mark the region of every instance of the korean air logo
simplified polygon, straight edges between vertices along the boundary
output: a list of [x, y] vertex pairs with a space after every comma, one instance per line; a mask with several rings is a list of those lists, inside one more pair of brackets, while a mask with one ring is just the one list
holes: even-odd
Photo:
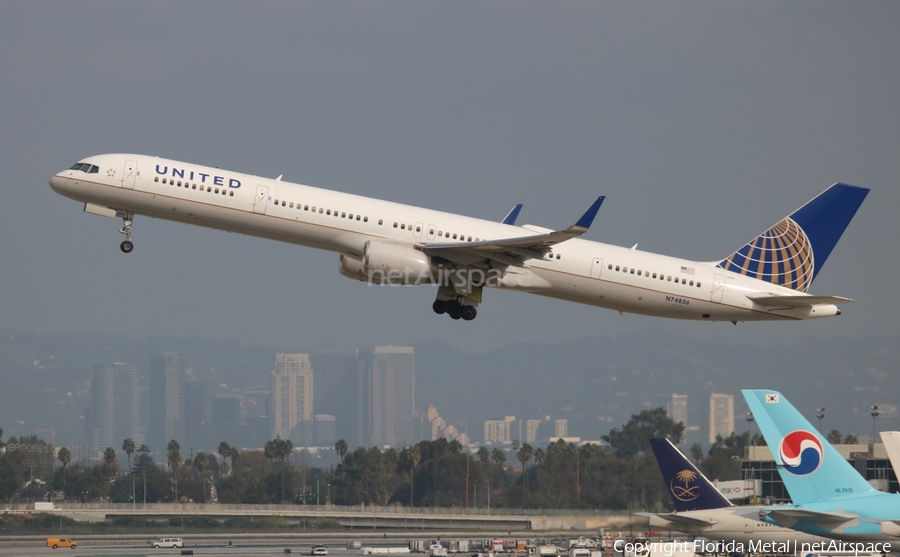
[[813, 433], [803, 430], [796, 430], [784, 436], [779, 446], [779, 456], [786, 471], [794, 475], [801, 476], [808, 475], [816, 471], [823, 461], [824, 453], [822, 444]]

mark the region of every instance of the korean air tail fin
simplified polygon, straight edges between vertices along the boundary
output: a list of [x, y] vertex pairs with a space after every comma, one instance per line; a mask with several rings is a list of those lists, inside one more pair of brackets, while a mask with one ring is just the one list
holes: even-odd
[[850, 495], [857, 496], [871, 492], [878, 493], [836, 449], [822, 437], [783, 395], [774, 390], [742, 390], [743, 394], [772, 454], [783, 482], [791, 497], [793, 504], [797, 505], [843, 497]]
[[799, 291], [806, 292], [870, 190], [838, 182], [717, 264], [720, 268]]
[[686, 511], [713, 509], [733, 506], [703, 474], [666, 438], [653, 438], [649, 440], [675, 508], [677, 512]]

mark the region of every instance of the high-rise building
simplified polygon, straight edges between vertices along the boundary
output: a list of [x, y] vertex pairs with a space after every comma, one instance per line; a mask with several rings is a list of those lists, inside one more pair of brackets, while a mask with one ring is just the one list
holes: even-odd
[[717, 393], [711, 393], [710, 398], [709, 423], [709, 443], [715, 443], [717, 436], [726, 437], [730, 436], [735, 431], [734, 420], [734, 396], [732, 395]]
[[315, 428], [315, 446], [320, 447], [333, 447], [337, 441], [335, 429], [335, 417], [331, 415], [324, 415], [320, 414], [314, 416]]
[[185, 386], [185, 408], [184, 412], [185, 428], [185, 449], [193, 448], [195, 452], [209, 449], [215, 445], [210, 426], [210, 401], [207, 392], [207, 384], [202, 381], [186, 381]]
[[686, 432], [687, 430], [688, 422], [687, 413], [688, 395], [684, 394], [676, 394], [671, 394], [667, 403], [667, 415], [676, 424], [680, 423], [684, 425]]
[[272, 391], [271, 398], [273, 423], [272, 438], [291, 439], [296, 446], [307, 446], [311, 445], [313, 412], [313, 370], [308, 354], [294, 353], [280, 353], [276, 355], [275, 368], [272, 372]]
[[125, 439], [135, 440], [139, 434], [139, 387], [136, 367], [122, 363], [116, 363], [108, 365], [95, 365], [92, 385], [92, 404], [85, 417], [89, 424], [89, 438], [84, 441], [94, 455], [99, 454], [107, 448], [119, 449]]
[[542, 420], [536, 419], [530, 419], [526, 421], [526, 427], [525, 442], [532, 444], [535, 444], [539, 442], [540, 427]]
[[360, 351], [360, 365], [358, 398], [361, 445], [398, 447], [417, 442], [415, 431], [415, 372], [413, 347], [395, 346], [379, 346], [370, 350]]
[[211, 407], [213, 424], [236, 425], [241, 423], [241, 397], [237, 396], [223, 396], [213, 397]]
[[149, 377], [149, 401], [148, 446], [154, 451], [165, 452], [169, 441], [176, 440], [182, 447], [182, 451], [186, 447], [185, 432], [185, 398], [184, 394], [185, 376], [185, 366], [183, 354], [167, 352], [162, 354], [152, 356], [150, 360]]
[[366, 361], [360, 361], [357, 348], [339, 347], [330, 347], [313, 350], [309, 355], [314, 372], [314, 387], [313, 406], [316, 412], [335, 416], [336, 438], [345, 440], [351, 449], [364, 444], [360, 430], [360, 407], [358, 406], [360, 382], [360, 370]]
[[564, 438], [568, 437], [568, 423], [567, 419], [556, 419], [555, 422], [555, 437], [560, 438]]
[[502, 420], [486, 420], [484, 423], [484, 442], [487, 444], [507, 444], [512, 442], [511, 426], [516, 420], [515, 416], [507, 416]]

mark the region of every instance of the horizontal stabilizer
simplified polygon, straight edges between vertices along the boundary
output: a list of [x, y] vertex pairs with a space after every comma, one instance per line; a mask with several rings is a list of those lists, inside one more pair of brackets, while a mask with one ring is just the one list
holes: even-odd
[[798, 508], [778, 508], [774, 509], [767, 509], [764, 511], [768, 516], [783, 526], [790, 527], [795, 524], [800, 523], [814, 524], [831, 529], [835, 526], [854, 520], [858, 520], [859, 516], [824, 512]]
[[693, 526], [711, 526], [718, 523], [719, 521], [703, 516], [695, 516], [691, 514], [675, 512], [677, 513], [634, 513], [641, 516], [654, 517], [665, 520], [671, 523], [688, 525]]
[[792, 296], [776, 295], [764, 293], [748, 295], [747, 297], [757, 304], [768, 307], [775, 306], [805, 307], [823, 304], [835, 304], [854, 302], [850, 298], [835, 296]]

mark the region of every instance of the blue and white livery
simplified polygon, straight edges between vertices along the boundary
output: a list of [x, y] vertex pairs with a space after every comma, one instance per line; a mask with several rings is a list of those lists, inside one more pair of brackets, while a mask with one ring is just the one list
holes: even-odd
[[709, 262], [693, 261], [580, 239], [587, 232], [605, 199], [599, 196], [573, 225], [557, 230], [530, 225], [515, 226], [522, 205], [517, 205], [500, 223], [307, 186], [183, 162], [135, 154], [108, 154], [88, 157], [49, 179], [56, 192], [83, 203], [85, 212], [122, 219], [122, 252], [131, 253], [133, 218], [140, 215], [260, 237], [335, 252], [341, 275], [372, 284], [409, 285], [432, 284], [438, 287], [432, 310], [456, 319], [473, 320], [485, 287], [508, 289], [625, 312], [678, 319], [729, 321], [803, 320], [840, 315], [838, 304], [853, 301], [842, 297], [809, 295], [807, 290], [870, 190], [840, 183], [833, 186], [729, 256]]
[[900, 540], [900, 494], [883, 493], [874, 489], [857, 471], [779, 392], [770, 390], [742, 390], [743, 394], [758, 425], [776, 461], [781, 478], [792, 499], [792, 505], [781, 507], [767, 507], [762, 512], [767, 521], [804, 532], [849, 541], [879, 542]]

